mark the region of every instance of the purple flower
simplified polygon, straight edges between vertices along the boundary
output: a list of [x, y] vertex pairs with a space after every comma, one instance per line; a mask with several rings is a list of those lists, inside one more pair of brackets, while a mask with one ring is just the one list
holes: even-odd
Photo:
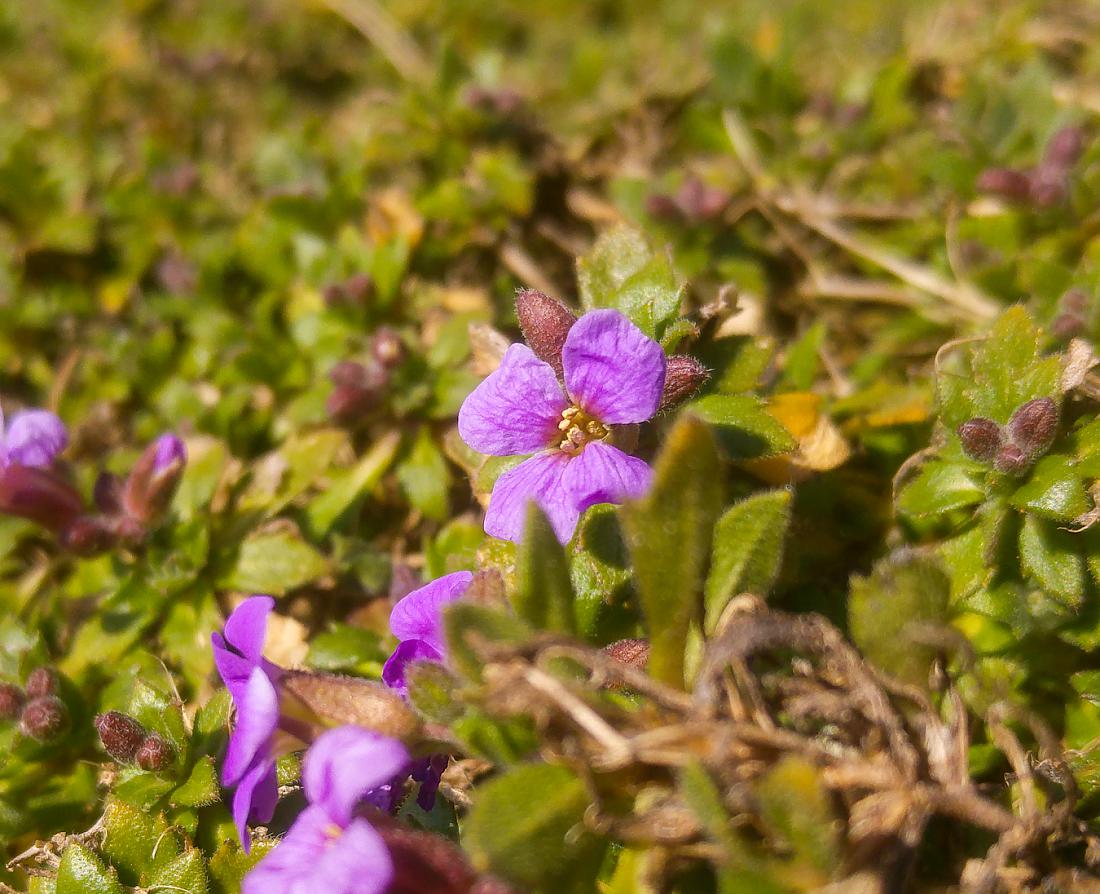
[[394, 864], [384, 840], [365, 818], [355, 815], [356, 807], [364, 797], [407, 769], [411, 758], [402, 743], [359, 727], [345, 726], [322, 733], [307, 753], [303, 769], [303, 788], [309, 803], [282, 840], [244, 879], [242, 894], [299, 894], [314, 891], [330, 894], [380, 894], [388, 887], [394, 876]]
[[402, 694], [406, 695], [405, 668], [410, 662], [423, 660], [443, 662], [446, 652], [442, 621], [442, 610], [444, 606], [460, 598], [465, 592], [474, 577], [469, 571], [459, 571], [439, 578], [405, 596], [392, 608], [389, 627], [400, 643], [383, 667], [382, 678], [386, 685]]
[[605, 442], [612, 425], [646, 422], [659, 410], [667, 363], [662, 348], [616, 310], [604, 309], [588, 313], [570, 327], [562, 352], [564, 391], [551, 366], [540, 359], [526, 345], [511, 345], [498, 368], [465, 399], [457, 421], [462, 439], [474, 450], [496, 456], [535, 454], [498, 478], [484, 519], [486, 533], [516, 542], [522, 536], [527, 505], [533, 499], [546, 514], [561, 542], [570, 540], [583, 510], [598, 503], [615, 503], [642, 495], [649, 487], [653, 473], [646, 463]]
[[166, 433], [159, 436], [153, 444], [154, 454], [153, 467], [154, 473], [160, 473], [177, 463], [181, 465], [186, 463], [187, 454], [185, 445], [179, 437], [172, 433]]
[[241, 603], [227, 619], [223, 634], [213, 633], [211, 638], [216, 666], [233, 700], [236, 710], [236, 719], [222, 768], [222, 783], [228, 787], [235, 787], [232, 810], [243, 848], [248, 852], [250, 843], [247, 827], [249, 821], [264, 823], [272, 819], [278, 796], [273, 738], [279, 725], [279, 701], [276, 684], [283, 671], [264, 659], [262, 653], [268, 615], [275, 604], [271, 596], [254, 596]]
[[68, 444], [68, 435], [66, 427], [56, 415], [46, 410], [32, 409], [17, 412], [6, 426], [2, 411], [0, 411], [0, 468], [15, 465], [31, 467], [49, 467], [55, 458]]

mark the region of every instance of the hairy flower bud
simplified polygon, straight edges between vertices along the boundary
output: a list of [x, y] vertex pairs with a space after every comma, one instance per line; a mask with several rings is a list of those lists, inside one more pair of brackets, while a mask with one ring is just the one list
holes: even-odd
[[146, 729], [134, 718], [119, 711], [111, 711], [97, 715], [94, 722], [101, 743], [109, 755], [117, 761], [128, 763], [133, 762], [139, 748], [146, 737]]
[[1026, 453], [1019, 447], [1012, 443], [1006, 443], [1000, 447], [994, 459], [994, 467], [1000, 472], [1017, 477], [1024, 475], [1030, 467], [1031, 462]]
[[1075, 164], [1082, 154], [1085, 144], [1085, 134], [1083, 129], [1077, 126], [1068, 126], [1062, 128], [1053, 135], [1047, 144], [1043, 158], [1043, 165], [1059, 168], [1065, 170]]
[[675, 355], [668, 358], [663, 392], [659, 409], [664, 410], [676, 406], [691, 397], [710, 377], [710, 373], [704, 365], [694, 358], [686, 355]]
[[649, 642], [644, 639], [622, 639], [605, 646], [603, 650], [606, 655], [616, 661], [637, 668], [644, 668], [648, 660], [650, 648]]
[[992, 420], [982, 417], [975, 417], [961, 424], [957, 430], [964, 452], [973, 459], [983, 462], [991, 462], [1003, 443], [1004, 438], [1001, 426]]
[[56, 532], [64, 528], [82, 513], [83, 505], [79, 494], [53, 471], [43, 468], [19, 465], [9, 465], [0, 472], [0, 513], [26, 518]]
[[68, 731], [70, 724], [69, 712], [64, 703], [57, 696], [48, 695], [28, 701], [21, 712], [20, 719], [20, 730], [23, 735], [42, 743], [54, 741], [62, 736]]
[[1011, 201], [1020, 202], [1027, 202], [1031, 197], [1032, 182], [1028, 174], [1018, 169], [1003, 167], [985, 169], [978, 177], [976, 185], [979, 191], [995, 194]]
[[126, 514], [146, 524], [156, 521], [167, 510], [182, 475], [186, 461], [186, 449], [181, 439], [170, 432], [162, 435], [146, 448], [123, 485], [121, 501]]
[[1068, 342], [1074, 338], [1082, 335], [1087, 327], [1086, 321], [1079, 314], [1071, 312], [1065, 312], [1056, 316], [1051, 323], [1050, 330], [1052, 336], [1060, 342]]
[[80, 516], [59, 532], [58, 539], [63, 548], [74, 555], [85, 557], [101, 554], [115, 545], [116, 538], [109, 524], [103, 518], [90, 516]]
[[20, 714], [26, 700], [25, 692], [17, 685], [6, 682], [0, 682], [0, 721], [10, 721], [16, 719]]
[[551, 366], [560, 379], [563, 375], [562, 351], [568, 332], [576, 321], [575, 315], [561, 302], [537, 290], [523, 289], [518, 292], [516, 298], [516, 311], [521, 330], [528, 345], [536, 356]]
[[28, 675], [25, 685], [26, 695], [31, 699], [49, 695], [58, 695], [60, 680], [57, 671], [49, 667], [41, 666], [36, 668]]
[[1030, 461], [1045, 453], [1053, 443], [1056, 435], [1059, 419], [1058, 408], [1053, 398], [1045, 397], [1026, 402], [1014, 412], [1007, 425], [1007, 432], [1011, 441], [1025, 453]]
[[172, 746], [163, 737], [156, 733], [151, 733], [140, 743], [135, 755], [135, 761], [142, 770], [151, 771], [159, 771], [168, 767], [174, 759], [175, 754]]

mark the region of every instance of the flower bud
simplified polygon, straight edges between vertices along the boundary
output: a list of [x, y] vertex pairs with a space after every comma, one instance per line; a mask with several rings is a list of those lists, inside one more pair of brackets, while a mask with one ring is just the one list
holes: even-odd
[[1066, 170], [1076, 163], [1083, 151], [1085, 144], [1085, 134], [1082, 128], [1075, 126], [1068, 126], [1062, 128], [1053, 135], [1047, 144], [1043, 158], [1043, 165]]
[[109, 524], [102, 517], [81, 516], [60, 531], [58, 537], [59, 542], [64, 549], [74, 555], [85, 557], [101, 554], [115, 545], [116, 538]]
[[1029, 192], [1031, 201], [1037, 206], [1044, 209], [1054, 207], [1064, 202], [1069, 194], [1069, 183], [1064, 169], [1043, 164], [1034, 169], [1030, 175], [1030, 187]]
[[126, 514], [146, 524], [156, 521], [167, 509], [178, 485], [186, 463], [186, 448], [181, 439], [170, 432], [162, 435], [147, 447], [131, 471], [123, 486], [121, 503]]
[[337, 385], [326, 400], [326, 411], [331, 420], [337, 424], [346, 425], [356, 422], [375, 407], [379, 402], [380, 396], [379, 392], [354, 385]]
[[115, 760], [126, 763], [133, 762], [139, 749], [146, 737], [146, 730], [137, 720], [126, 714], [116, 711], [110, 711], [96, 716], [95, 723], [100, 741], [107, 752]]
[[1060, 342], [1067, 342], [1083, 334], [1087, 327], [1086, 321], [1077, 313], [1069, 312], [1064, 312], [1055, 317], [1050, 326], [1051, 335]]
[[420, 733], [420, 722], [416, 715], [400, 696], [382, 684], [351, 677], [303, 671], [287, 671], [280, 678], [280, 704], [300, 708], [324, 725], [334, 726], [354, 724], [406, 742]]
[[9, 465], [0, 472], [0, 513], [26, 518], [56, 532], [68, 525], [82, 513], [83, 505], [79, 493], [52, 471], [42, 468], [19, 465]]
[[637, 668], [645, 668], [648, 660], [650, 648], [649, 642], [644, 639], [624, 639], [609, 644], [602, 649], [607, 656], [620, 663]]
[[69, 729], [70, 721], [68, 709], [60, 699], [53, 695], [41, 697], [28, 701], [24, 707], [20, 716], [20, 730], [23, 735], [41, 743], [51, 742], [61, 737]]
[[175, 754], [173, 747], [162, 737], [156, 733], [150, 733], [140, 744], [135, 755], [136, 764], [143, 770], [150, 771], [158, 771], [166, 769], [173, 762]]
[[705, 366], [693, 357], [685, 355], [675, 355], [668, 358], [663, 392], [659, 409], [664, 410], [676, 406], [691, 397], [710, 377], [710, 373]]
[[1007, 431], [1010, 440], [1026, 454], [1028, 461], [1032, 461], [1047, 451], [1053, 443], [1056, 435], [1059, 419], [1058, 406], [1052, 398], [1046, 397], [1028, 401], [1017, 409], [1008, 422]]
[[1031, 178], [1025, 172], [1012, 168], [1000, 167], [985, 169], [978, 177], [976, 185], [979, 191], [995, 194], [1013, 202], [1025, 202], [1031, 198]]
[[93, 488], [93, 503], [98, 510], [104, 513], [112, 515], [122, 512], [122, 494], [123, 484], [120, 478], [112, 473], [104, 471], [98, 475]]
[[391, 368], [399, 364], [404, 356], [404, 344], [396, 331], [389, 327], [383, 326], [376, 331], [371, 340], [371, 355], [384, 368]]
[[55, 669], [48, 667], [42, 666], [35, 669], [28, 675], [25, 685], [27, 697], [32, 699], [44, 696], [58, 694], [60, 679]]
[[660, 219], [672, 219], [680, 217], [680, 208], [673, 197], [664, 193], [654, 193], [646, 197], [645, 204], [646, 211], [650, 216]]
[[20, 714], [26, 700], [25, 692], [17, 685], [6, 682], [0, 682], [0, 721], [10, 721], [16, 719]]
[[1030, 467], [1031, 463], [1025, 452], [1014, 443], [1006, 443], [1000, 447], [994, 459], [994, 467], [1000, 472], [1017, 477], [1024, 475]]
[[568, 332], [576, 321], [575, 315], [562, 303], [537, 290], [523, 289], [518, 292], [516, 298], [516, 311], [520, 327], [526, 341], [535, 355], [552, 367], [560, 379], [563, 375], [562, 351]]
[[677, 192], [675, 201], [686, 219], [696, 223], [712, 220], [724, 212], [729, 203], [729, 195], [724, 191], [707, 185], [697, 177], [689, 177]]
[[982, 417], [975, 417], [961, 424], [957, 430], [964, 451], [970, 458], [983, 462], [991, 462], [1003, 443], [1004, 437], [1000, 426], [992, 420]]

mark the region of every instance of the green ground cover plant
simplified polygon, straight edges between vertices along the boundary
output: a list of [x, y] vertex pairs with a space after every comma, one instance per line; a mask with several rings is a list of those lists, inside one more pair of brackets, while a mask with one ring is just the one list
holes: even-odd
[[664, 894], [1100, 892], [1100, 227], [1100, 5], [1019, 0], [967, 4], [796, 0], [729, 4], [431, 0], [14, 0], [0, 6], [0, 891], [46, 894]]

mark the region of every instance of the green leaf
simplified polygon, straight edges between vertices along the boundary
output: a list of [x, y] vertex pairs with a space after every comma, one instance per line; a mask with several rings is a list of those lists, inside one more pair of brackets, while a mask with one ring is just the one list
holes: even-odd
[[411, 505], [430, 519], [442, 520], [447, 517], [449, 509], [448, 492], [450, 484], [450, 477], [444, 455], [436, 445], [429, 428], [422, 426], [407, 457], [397, 468], [397, 478]]
[[225, 587], [245, 592], [265, 593], [279, 596], [320, 577], [329, 572], [329, 562], [296, 531], [286, 528], [253, 534], [242, 542], [235, 565], [222, 583]]
[[685, 405], [685, 409], [715, 426], [717, 436], [725, 452], [733, 459], [741, 460], [768, 457], [794, 450], [797, 444], [794, 438], [780, 422], [767, 412], [764, 402], [759, 398], [749, 395], [736, 395], [714, 394], [699, 398]]
[[1040, 460], [1032, 471], [1029, 478], [1012, 496], [1010, 502], [1013, 507], [1023, 511], [1029, 511], [1045, 518], [1066, 522], [1071, 521], [1086, 512], [1091, 506], [1086, 489], [1073, 460], [1061, 455], [1050, 455]]
[[180, 853], [179, 841], [161, 817], [154, 817], [131, 804], [112, 798], [108, 802], [104, 812], [104, 837], [101, 850], [117, 869], [127, 884], [137, 884], [151, 872], [172, 862]]
[[1050, 595], [1054, 597], [1065, 607], [1074, 608], [1080, 604], [1084, 596], [1085, 576], [1085, 563], [1074, 542], [1073, 535], [1058, 529], [1055, 523], [1029, 514], [1024, 520], [1019, 537], [1020, 558], [1023, 569]]
[[569, 567], [565, 552], [543, 511], [533, 501], [528, 508], [525, 535], [517, 550], [516, 581], [514, 604], [518, 615], [536, 628], [570, 634], [575, 631], [574, 600]]
[[205, 437], [189, 438], [187, 442], [187, 463], [173, 502], [175, 508], [182, 518], [191, 519], [209, 503], [214, 494], [230, 456], [229, 451], [225, 444], [216, 438]]
[[765, 824], [794, 852], [795, 859], [820, 873], [820, 883], [824, 884], [840, 859], [836, 830], [836, 819], [830, 805], [830, 794], [822, 784], [818, 770], [806, 760], [796, 757], [786, 757], [773, 767], [757, 784], [755, 790]]
[[951, 581], [936, 561], [920, 554], [904, 551], [877, 562], [870, 577], [853, 577], [848, 607], [849, 628], [854, 641], [871, 661], [893, 675], [915, 685], [926, 686], [931, 663], [937, 653], [935, 645], [937, 631], [946, 624]]
[[309, 650], [306, 663], [317, 670], [349, 672], [366, 674], [373, 669], [378, 673], [389, 652], [383, 649], [381, 637], [373, 631], [346, 624], [336, 624], [331, 629], [312, 638], [309, 643]]
[[62, 854], [57, 875], [57, 894], [125, 894], [125, 890], [112, 870], [108, 869], [91, 850], [78, 843], [70, 843]]
[[[598, 842], [584, 829], [583, 816], [590, 802], [584, 784], [567, 768], [544, 764], [532, 764], [517, 767], [479, 787], [477, 799], [464, 825], [463, 839], [476, 867], [497, 873], [525, 889], [545, 892], [572, 891], [593, 891], [597, 866], [593, 866], [593, 856], [599, 857]], [[588, 888], [580, 887], [579, 882], [589, 872]]]
[[471, 679], [478, 680], [483, 663], [476, 650], [476, 641], [481, 640], [488, 642], [521, 642], [530, 636], [530, 630], [524, 622], [507, 611], [491, 606], [458, 600], [444, 608], [444, 624], [450, 664]]
[[188, 742], [181, 703], [175, 697], [170, 697], [154, 688], [144, 681], [139, 679], [135, 682], [127, 712], [150, 730], [160, 733], [175, 749], [177, 766], [185, 754]]
[[329, 475], [330, 482], [326, 490], [311, 501], [306, 509], [307, 528], [316, 537], [323, 537], [337, 520], [360, 495], [376, 487], [390, 467], [396, 455], [400, 440], [400, 433], [392, 430], [379, 438], [356, 465], [345, 471]]
[[665, 447], [657, 460], [653, 485], [647, 497], [624, 507], [621, 514], [627, 544], [634, 562], [635, 579], [651, 643], [648, 671], [657, 679], [674, 686], [684, 686], [684, 654], [690, 622], [699, 617], [701, 582], [711, 548], [714, 526], [722, 506], [722, 468], [715, 441], [707, 425], [690, 415], [682, 415], [668, 436]]
[[704, 629], [709, 634], [713, 632], [723, 611], [731, 598], [742, 592], [751, 592], [761, 596], [766, 595], [779, 571], [785, 537], [790, 519], [791, 492], [782, 490], [754, 495], [731, 507], [719, 520], [714, 529], [712, 560], [704, 591]]
[[198, 807], [210, 805], [220, 800], [220, 791], [217, 778], [217, 772], [213, 757], [206, 754], [196, 762], [187, 780], [172, 792], [170, 798], [171, 804]]
[[197, 849], [191, 849], [150, 875], [146, 886], [151, 892], [161, 889], [189, 894], [209, 894], [210, 883], [202, 853]]
[[922, 465], [914, 477], [905, 484], [898, 498], [898, 510], [904, 514], [914, 518], [937, 515], [974, 505], [985, 499], [985, 492], [975, 473], [961, 465], [937, 459], [933, 459]]
[[253, 839], [250, 854], [245, 854], [236, 842], [223, 843], [210, 859], [208, 868], [213, 892], [217, 894], [240, 894], [243, 877], [276, 845], [273, 841]]
[[409, 665], [406, 673], [409, 701], [415, 709], [430, 721], [445, 724], [451, 723], [462, 714], [462, 707], [455, 697], [459, 684], [455, 677], [440, 662], [424, 661], [416, 661]]

